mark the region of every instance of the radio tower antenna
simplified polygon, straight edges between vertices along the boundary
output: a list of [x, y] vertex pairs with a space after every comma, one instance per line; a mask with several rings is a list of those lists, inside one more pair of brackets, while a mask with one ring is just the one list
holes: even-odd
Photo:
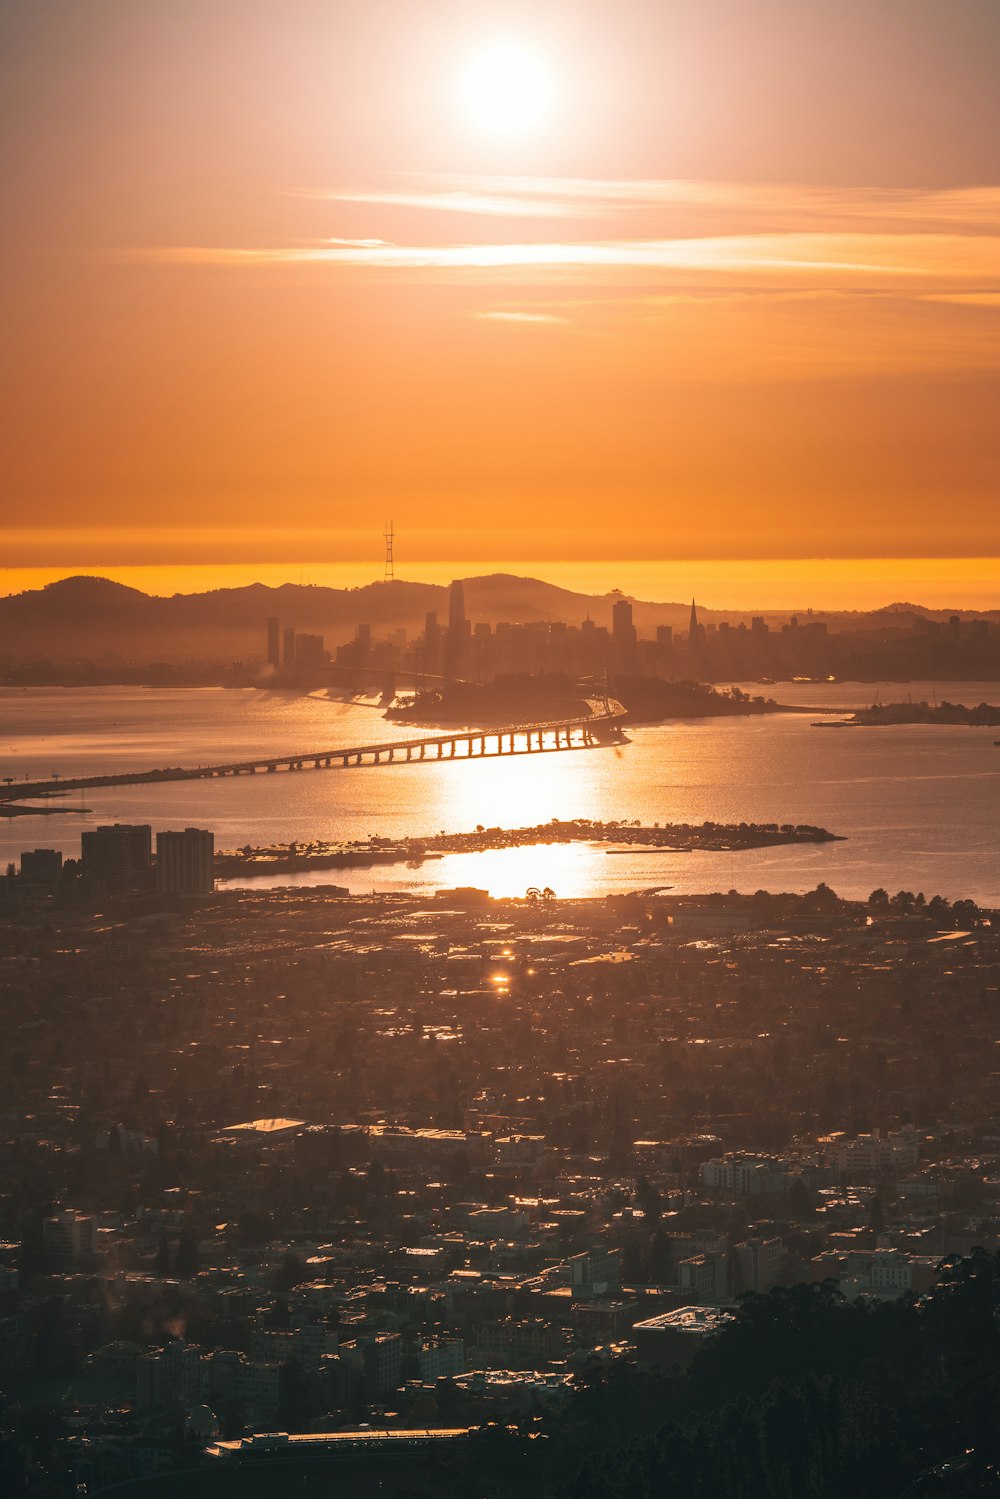
[[393, 524], [391, 520], [386, 523], [384, 537], [386, 550], [385, 555], [384, 582], [394, 581], [394, 566], [393, 549], [394, 535]]

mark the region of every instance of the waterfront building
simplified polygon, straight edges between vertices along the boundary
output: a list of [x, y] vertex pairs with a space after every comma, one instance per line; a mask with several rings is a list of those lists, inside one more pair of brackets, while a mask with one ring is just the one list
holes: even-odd
[[180, 831], [158, 832], [156, 838], [156, 889], [162, 893], [211, 893], [214, 889], [214, 834], [208, 830], [189, 828]]
[[152, 859], [152, 831], [149, 825], [113, 824], [84, 831], [81, 838], [81, 855], [84, 872], [112, 884], [128, 885], [140, 879], [150, 870]]

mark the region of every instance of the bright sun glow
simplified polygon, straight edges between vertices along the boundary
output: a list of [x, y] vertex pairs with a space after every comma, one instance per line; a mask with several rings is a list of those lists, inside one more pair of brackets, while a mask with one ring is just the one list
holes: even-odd
[[552, 95], [551, 81], [543, 60], [528, 50], [513, 44], [496, 43], [474, 54], [465, 64], [460, 77], [460, 94], [465, 111], [481, 128], [493, 134], [508, 135], [523, 133], [538, 124], [548, 112]]

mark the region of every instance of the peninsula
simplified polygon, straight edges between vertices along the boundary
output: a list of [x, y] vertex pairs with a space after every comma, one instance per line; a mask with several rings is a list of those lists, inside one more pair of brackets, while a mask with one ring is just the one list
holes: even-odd
[[731, 852], [787, 844], [841, 841], [840, 836], [813, 825], [769, 824], [641, 824], [635, 821], [552, 820], [543, 824], [512, 829], [480, 826], [471, 831], [392, 840], [375, 836], [366, 841], [338, 843], [318, 841], [220, 851], [215, 858], [216, 876], [223, 879], [238, 876], [382, 865], [406, 862], [414, 865], [449, 854], [481, 852], [534, 845], [579, 842], [608, 844], [609, 851], [642, 850]]

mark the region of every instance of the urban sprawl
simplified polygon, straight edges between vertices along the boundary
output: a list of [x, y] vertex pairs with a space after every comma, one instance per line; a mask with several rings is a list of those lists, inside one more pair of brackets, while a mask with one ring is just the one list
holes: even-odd
[[[7, 1003], [2, 1039], [0, 1334], [4, 1464], [46, 1493], [92, 1492], [133, 1475], [308, 1471], [317, 1462], [412, 1492], [494, 1491], [517, 1442], [537, 1438], [532, 1482], [555, 1482], [537, 1453], [559, 1451], [559, 1431], [624, 1380], [664, 1380], [678, 1411], [709, 1356], [738, 1367], [741, 1321], [761, 1298], [808, 1297], [846, 1320], [859, 1309], [935, 1305], [961, 1257], [1000, 1246], [1000, 1139], [995, 1120], [1000, 1003], [997, 914], [903, 890], [848, 903], [822, 884], [808, 895], [620, 896], [589, 900], [495, 900], [475, 889], [349, 897], [333, 888], [213, 891], [210, 832], [159, 835], [159, 888], [137, 888], [129, 872], [154, 865], [148, 827], [93, 833], [89, 858], [106, 858], [105, 880], [75, 902], [56, 899], [44, 869], [8, 879], [0, 912], [0, 972]], [[574, 1442], [577, 1462], [615, 1439], [599, 1418]]]

